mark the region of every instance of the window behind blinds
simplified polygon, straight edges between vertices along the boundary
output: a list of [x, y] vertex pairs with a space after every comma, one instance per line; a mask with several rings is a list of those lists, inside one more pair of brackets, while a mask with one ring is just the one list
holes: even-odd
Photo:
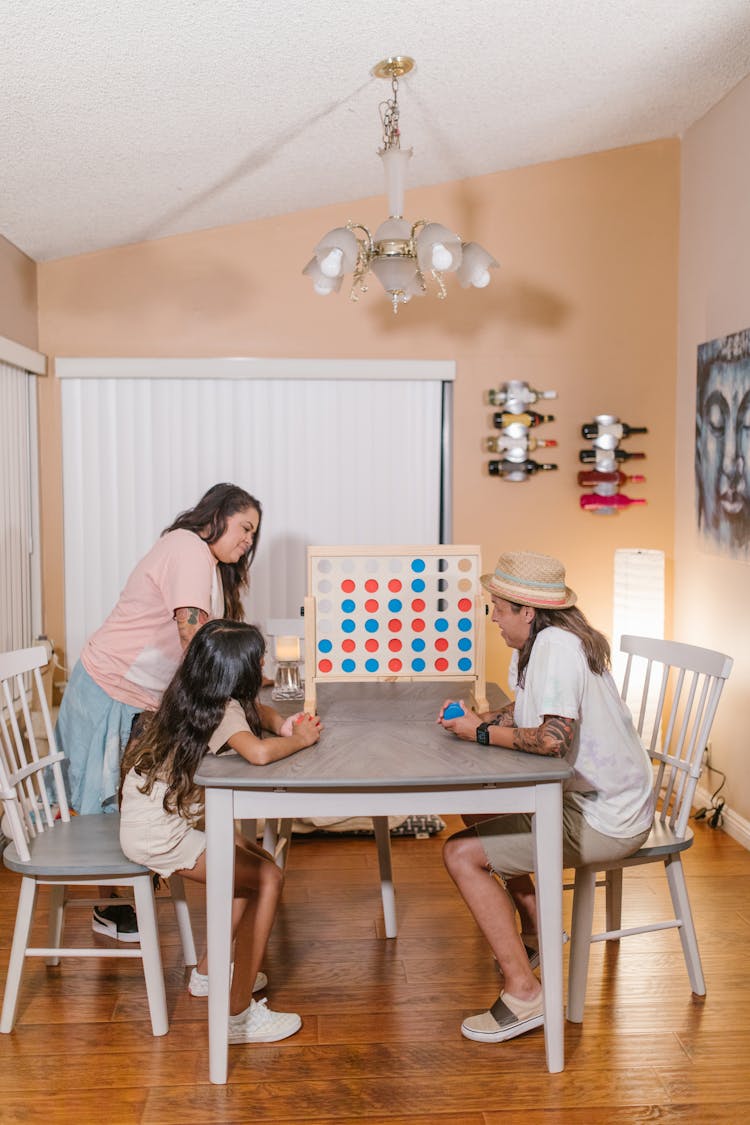
[[209, 486], [222, 480], [239, 484], [262, 501], [263, 515], [261, 542], [252, 571], [246, 618], [266, 630], [268, 619], [296, 617], [306, 592], [306, 547], [312, 544], [433, 544], [450, 538], [447, 451], [444, 422], [449, 414], [450, 384], [440, 377], [448, 365], [437, 362], [438, 377], [342, 378], [148, 378], [67, 376], [62, 379], [65, 578], [67, 653], [71, 667], [87, 637], [105, 620], [133, 566], [180, 511], [192, 506]]
[[29, 646], [40, 630], [37, 534], [37, 502], [35, 376], [8, 363], [0, 362], [0, 530], [0, 651], [8, 651]]

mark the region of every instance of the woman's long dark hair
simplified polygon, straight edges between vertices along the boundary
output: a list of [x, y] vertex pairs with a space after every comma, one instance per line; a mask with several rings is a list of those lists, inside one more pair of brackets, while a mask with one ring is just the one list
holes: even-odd
[[[595, 675], [600, 675], [610, 668], [610, 646], [606, 636], [592, 627], [579, 608], [575, 606], [564, 609], [543, 609], [535, 607], [535, 615], [532, 621], [528, 639], [519, 651], [518, 666], [518, 685], [523, 688], [526, 667], [529, 661], [536, 637], [543, 629], [553, 626], [569, 631], [579, 638], [582, 644], [589, 668]], [[518, 613], [523, 606], [510, 602], [513, 612]]]
[[252, 731], [259, 736], [261, 728], [256, 702], [261, 685], [265, 640], [257, 628], [243, 622], [219, 619], [209, 621], [196, 632], [187, 649], [181, 664], [165, 691], [157, 711], [144, 719], [140, 730], [131, 740], [122, 759], [123, 774], [133, 767], [143, 779], [142, 792], [148, 794], [158, 779], [167, 782], [164, 810], [188, 816], [203, 802], [202, 789], [194, 784], [194, 774], [207, 749], [208, 742], [221, 721], [229, 699], [235, 699], [242, 705]]
[[249, 571], [259, 544], [262, 518], [262, 508], [260, 502], [240, 487], [224, 482], [211, 487], [193, 508], [181, 513], [162, 534], [182, 528], [196, 533], [209, 545], [215, 542], [225, 533], [229, 516], [251, 508], [258, 512], [258, 524], [252, 546], [238, 562], [230, 564], [218, 562], [224, 593], [224, 616], [229, 620], [242, 621], [244, 616], [240, 593], [249, 585]]

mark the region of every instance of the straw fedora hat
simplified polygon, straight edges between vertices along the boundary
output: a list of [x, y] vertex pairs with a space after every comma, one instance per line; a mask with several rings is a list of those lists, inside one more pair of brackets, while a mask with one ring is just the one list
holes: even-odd
[[494, 573], [481, 576], [481, 583], [490, 594], [518, 604], [539, 608], [560, 609], [571, 608], [577, 601], [576, 593], [566, 585], [564, 565], [559, 561], [549, 556], [530, 552], [508, 552], [500, 555]]

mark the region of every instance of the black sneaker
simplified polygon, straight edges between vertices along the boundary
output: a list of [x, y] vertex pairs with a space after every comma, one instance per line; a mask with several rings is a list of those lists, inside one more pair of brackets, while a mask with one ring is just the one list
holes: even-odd
[[92, 927], [93, 931], [122, 942], [140, 942], [136, 912], [133, 907], [126, 903], [126, 904], [103, 907], [98, 906], [93, 909]]

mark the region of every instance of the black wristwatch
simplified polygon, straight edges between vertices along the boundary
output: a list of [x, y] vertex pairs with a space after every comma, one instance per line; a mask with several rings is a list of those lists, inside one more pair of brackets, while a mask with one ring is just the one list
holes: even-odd
[[489, 724], [490, 723], [484, 722], [479, 724], [476, 730], [476, 742], [484, 746], [490, 745]]

